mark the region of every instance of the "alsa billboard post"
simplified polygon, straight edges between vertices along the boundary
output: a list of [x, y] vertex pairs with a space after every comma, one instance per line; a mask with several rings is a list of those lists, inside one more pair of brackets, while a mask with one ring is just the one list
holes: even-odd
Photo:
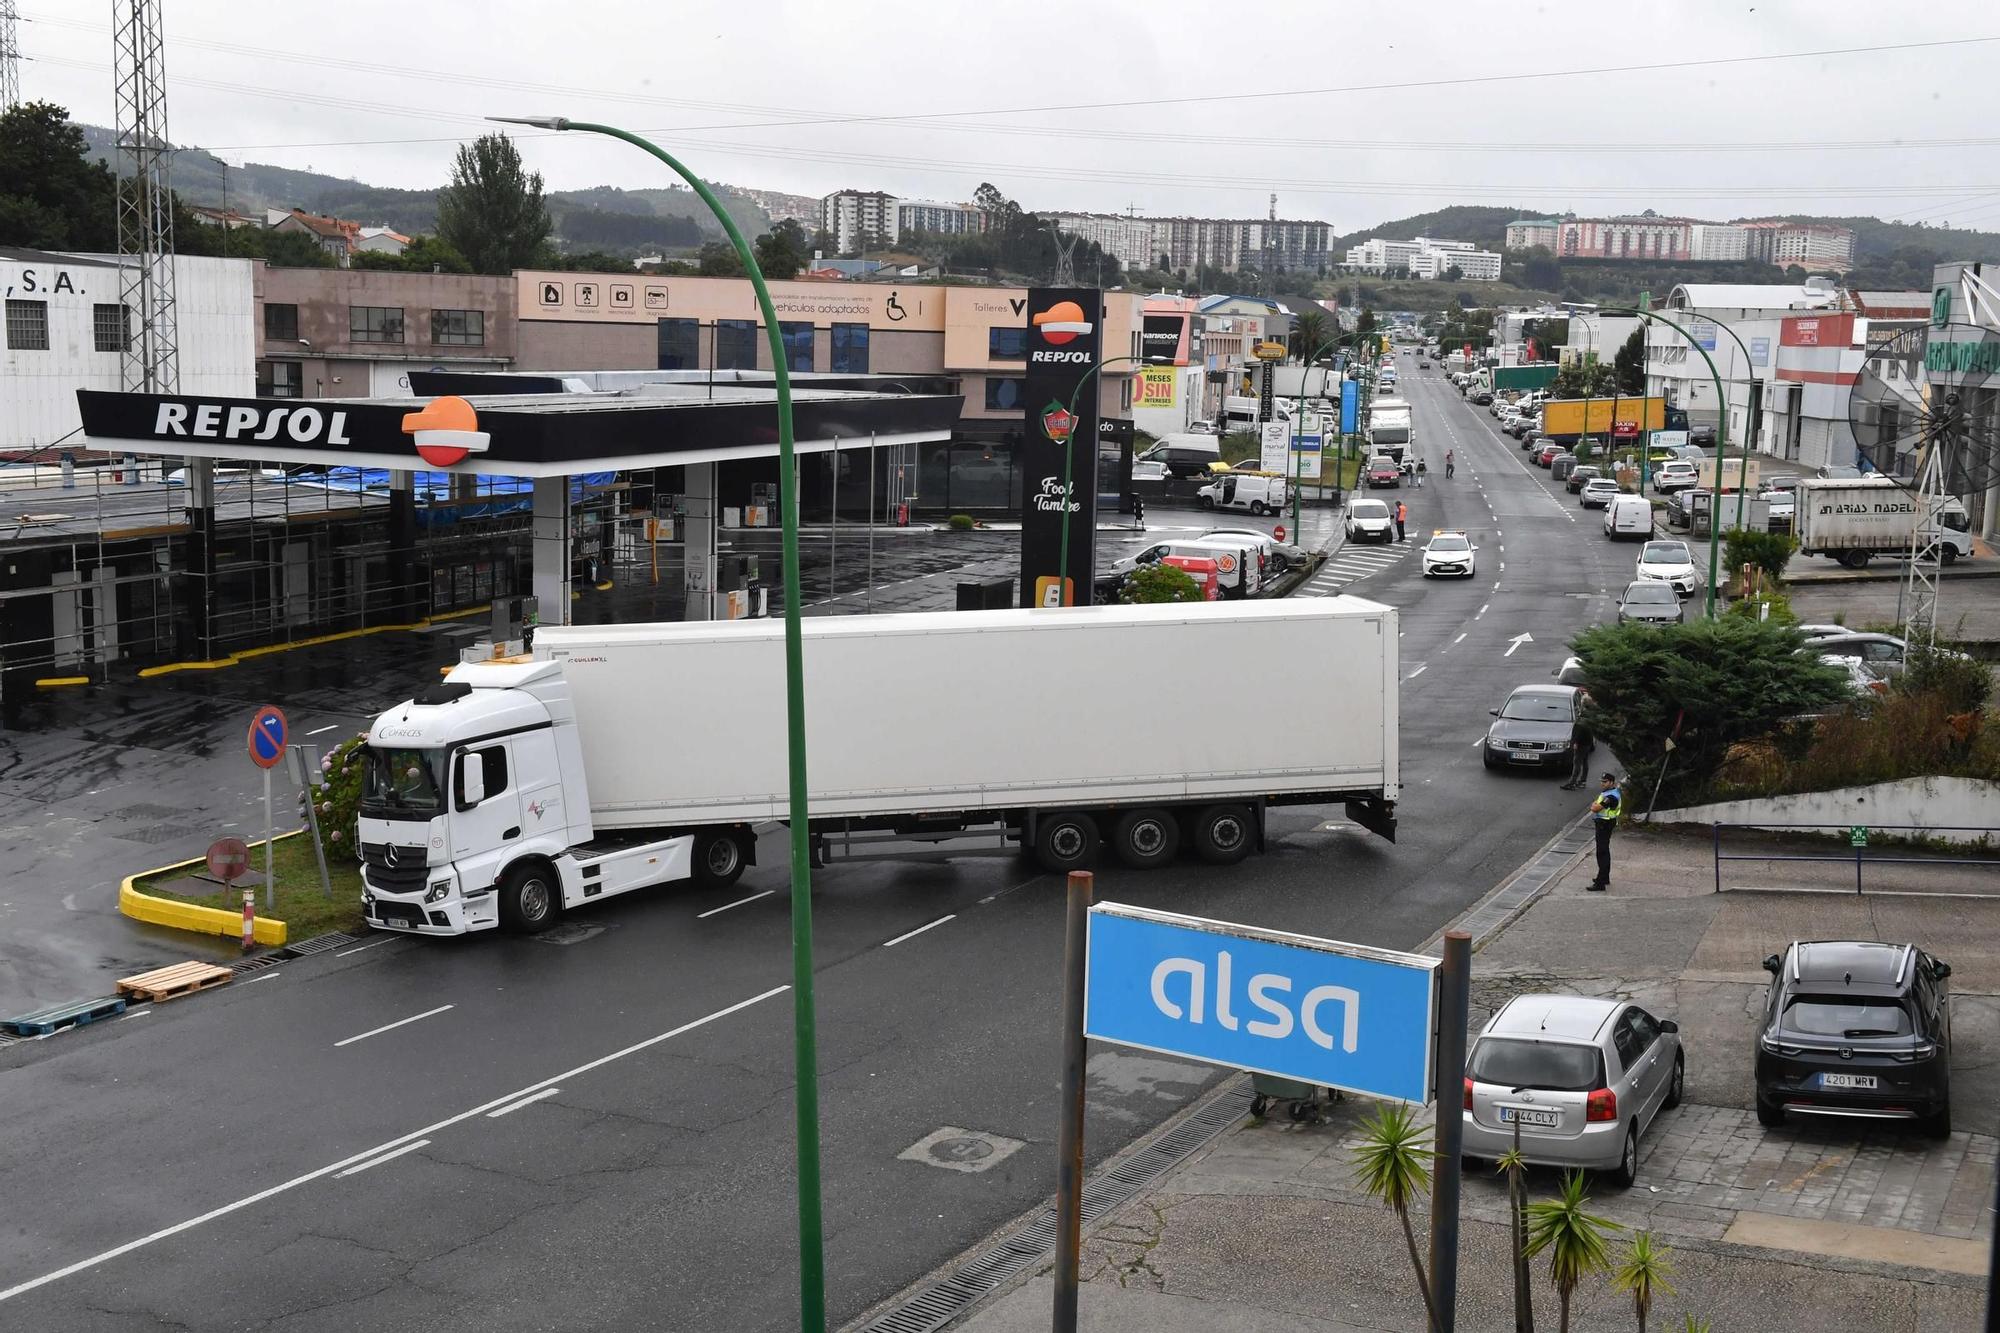
[[[1101, 292], [1080, 288], [1032, 288], [1026, 305], [1027, 353], [1024, 381], [1024, 423], [1020, 605], [1089, 605], [1093, 582], [1099, 422], [1097, 385], [1082, 383], [1101, 362], [1103, 309]], [[1067, 525], [1068, 566], [1059, 569]]]

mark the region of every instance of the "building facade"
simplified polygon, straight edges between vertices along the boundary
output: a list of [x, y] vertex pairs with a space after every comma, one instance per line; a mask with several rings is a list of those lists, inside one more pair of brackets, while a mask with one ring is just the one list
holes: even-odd
[[1347, 250], [1344, 260], [1347, 267], [1370, 273], [1384, 273], [1404, 269], [1412, 278], [1435, 279], [1445, 277], [1453, 267], [1459, 268], [1461, 278], [1477, 281], [1494, 281], [1500, 277], [1503, 263], [1501, 254], [1479, 249], [1471, 243], [1419, 236], [1408, 241], [1374, 238]]
[[1127, 269], [1157, 267], [1163, 252], [1154, 248], [1155, 220], [1118, 215], [1075, 213], [1054, 214], [1051, 219], [1062, 231], [1094, 244], [1117, 259]]
[[256, 390], [259, 396], [305, 399], [404, 395], [409, 392], [407, 374], [412, 369], [500, 370], [516, 363], [516, 281], [510, 276], [411, 273], [391, 270], [286, 268], [257, 265], [255, 286]]
[[1509, 251], [1524, 250], [1537, 246], [1555, 250], [1558, 242], [1560, 219], [1520, 219], [1507, 224], [1505, 231], [1504, 248]]
[[1734, 224], [1694, 223], [1689, 228], [1689, 259], [1696, 262], [1728, 262], [1745, 260], [1748, 256], [1749, 233], [1744, 227]]
[[847, 252], [858, 250], [867, 242], [893, 242], [898, 236], [897, 198], [884, 192], [844, 190], [823, 197], [819, 203], [817, 226], [832, 238], [836, 251]]
[[963, 235], [981, 232], [985, 229], [986, 215], [982, 210], [971, 204], [916, 200], [898, 200], [895, 205], [897, 238], [916, 232], [938, 235]]
[[1154, 264], [1164, 254], [1171, 269], [1194, 271], [1203, 265], [1231, 272], [1252, 269], [1271, 272], [1325, 269], [1338, 261], [1331, 251], [1333, 229], [1330, 223], [1305, 220], [1261, 219], [1175, 218], [1150, 219], [1151, 235], [1148, 248]]
[[1556, 252], [1562, 258], [1686, 260], [1689, 256], [1691, 221], [1684, 219], [1642, 215], [1599, 219], [1564, 218], [1558, 229]]

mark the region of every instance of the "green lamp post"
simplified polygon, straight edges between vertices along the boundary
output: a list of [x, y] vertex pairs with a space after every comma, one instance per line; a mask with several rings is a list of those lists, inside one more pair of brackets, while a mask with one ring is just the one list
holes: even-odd
[[[1058, 588], [1063, 589], [1067, 583], [1071, 517], [1076, 507], [1072, 494], [1073, 480], [1074, 426], [1077, 406], [1085, 386], [1107, 368], [1124, 363], [1147, 364], [1167, 364], [1167, 357], [1123, 356], [1102, 361], [1088, 370], [1080, 378], [1069, 397], [1066, 410], [1072, 424], [1070, 434], [1064, 439], [1064, 509], [1059, 545]], [[1065, 598], [1063, 604], [1072, 604], [1074, 598]]]

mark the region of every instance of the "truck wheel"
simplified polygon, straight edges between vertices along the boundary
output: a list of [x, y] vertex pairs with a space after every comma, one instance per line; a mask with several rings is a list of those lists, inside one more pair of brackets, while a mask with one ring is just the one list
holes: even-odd
[[1253, 825], [1249, 809], [1236, 805], [1218, 805], [1205, 808], [1196, 817], [1193, 830], [1195, 848], [1202, 861], [1215, 865], [1236, 864], [1247, 856], [1251, 848]]
[[1869, 562], [1871, 553], [1864, 550], [1850, 550], [1840, 554], [1839, 561], [1845, 568], [1858, 569], [1865, 567]]
[[1943, 566], [1952, 566], [1958, 558], [1958, 552], [1955, 546], [1947, 543], [1942, 546], [1940, 553], [1940, 560]]
[[1250, 507], [1251, 512], [1255, 516], [1261, 517], [1268, 513], [1268, 507], [1261, 501], [1252, 501]]
[[1149, 869], [1168, 863], [1178, 851], [1180, 836], [1179, 824], [1169, 812], [1159, 809], [1143, 809], [1126, 812], [1118, 821], [1113, 832], [1113, 847], [1119, 859], [1128, 866], [1139, 869]]
[[1095, 821], [1087, 814], [1071, 811], [1044, 814], [1038, 822], [1035, 847], [1037, 859], [1046, 870], [1062, 873], [1087, 867], [1094, 859], [1099, 846], [1099, 834]]
[[746, 858], [741, 844], [733, 831], [722, 830], [703, 833], [697, 836], [693, 847], [692, 864], [693, 877], [697, 885], [704, 888], [725, 888], [735, 883], [745, 868]]
[[499, 892], [499, 913], [502, 927], [513, 933], [535, 934], [546, 930], [555, 923], [562, 911], [560, 883], [553, 869], [545, 863], [530, 862], [510, 868], [503, 878]]

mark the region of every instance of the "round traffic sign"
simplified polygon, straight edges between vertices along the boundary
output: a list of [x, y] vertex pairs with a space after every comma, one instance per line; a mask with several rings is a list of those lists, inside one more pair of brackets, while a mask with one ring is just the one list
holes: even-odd
[[1273, 533], [1274, 539], [1279, 542], [1284, 542], [1286, 538], [1286, 529], [1283, 523], [1275, 526]]
[[259, 768], [272, 769], [284, 760], [288, 735], [288, 724], [282, 711], [276, 707], [267, 705], [260, 708], [251, 721], [247, 737], [247, 747], [250, 758]]
[[206, 858], [208, 868], [213, 875], [227, 884], [242, 876], [247, 870], [249, 857], [247, 844], [241, 838], [225, 837], [217, 840], [207, 849]]

